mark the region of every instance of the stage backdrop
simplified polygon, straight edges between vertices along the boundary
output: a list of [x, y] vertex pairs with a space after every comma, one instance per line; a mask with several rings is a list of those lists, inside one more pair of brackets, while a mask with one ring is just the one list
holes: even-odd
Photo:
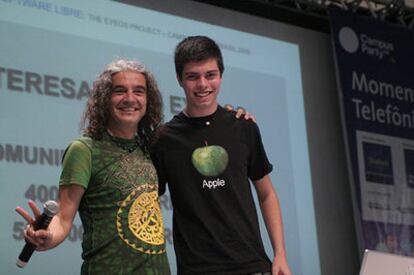
[[413, 256], [414, 219], [414, 80], [412, 67], [414, 60], [414, 31], [387, 24], [370, 18], [357, 16], [349, 12], [331, 10], [332, 36], [335, 49], [338, 80], [340, 84], [340, 97], [342, 102], [344, 127], [348, 152], [349, 167], [352, 173], [356, 220], [360, 237], [360, 249], [373, 249], [398, 254]]
[[[56, 198], [62, 153], [71, 140], [79, 136], [78, 125], [93, 81], [107, 63], [118, 57], [138, 59], [144, 62], [157, 78], [164, 99], [165, 119], [168, 120], [185, 106], [184, 95], [176, 81], [173, 63], [173, 51], [176, 44], [187, 35], [209, 35], [219, 43], [224, 55], [225, 71], [219, 102], [244, 106], [257, 117], [269, 158], [276, 168], [271, 176], [280, 197], [283, 211], [288, 258], [295, 274], [320, 274], [309, 165], [303, 102], [299, 49], [297, 45], [282, 41], [229, 29], [154, 11], [109, 1], [64, 1], [0, 0], [0, 197], [0, 241], [1, 245], [0, 262], [1, 274], [76, 274], [80, 271], [82, 227], [77, 217], [67, 240], [59, 247], [51, 251], [35, 254], [24, 271], [15, 267], [16, 258], [24, 244], [23, 233], [25, 221], [13, 211], [16, 205], [26, 206], [30, 198], [40, 205], [47, 200]], [[172, 246], [171, 203], [168, 194], [161, 197], [166, 225], [167, 250], [171, 265], [175, 271], [174, 251]], [[271, 247], [262, 221], [261, 228], [268, 255], [273, 258]]]

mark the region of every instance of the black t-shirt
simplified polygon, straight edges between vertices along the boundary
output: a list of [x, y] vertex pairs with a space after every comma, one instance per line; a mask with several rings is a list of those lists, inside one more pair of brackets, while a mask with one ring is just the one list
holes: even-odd
[[168, 182], [173, 208], [173, 226], [174, 246], [177, 258], [177, 270], [179, 274], [240, 274], [252, 272], [267, 271], [271, 270], [271, 263], [264, 250], [260, 234], [256, 209], [253, 198], [249, 178], [254, 181], [260, 179], [272, 171], [272, 166], [268, 161], [257, 124], [243, 119], [236, 119], [233, 112], [229, 112], [219, 106], [215, 113], [207, 117], [191, 118], [182, 113], [174, 117], [162, 130], [153, 151], [153, 159], [158, 171], [161, 194], [165, 190], [165, 186]]

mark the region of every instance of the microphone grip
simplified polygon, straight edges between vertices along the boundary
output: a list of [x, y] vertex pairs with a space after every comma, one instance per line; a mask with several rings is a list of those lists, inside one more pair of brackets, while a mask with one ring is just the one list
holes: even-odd
[[[44, 205], [44, 211], [35, 221], [33, 225], [34, 230], [36, 231], [42, 229], [47, 229], [54, 215], [59, 211], [59, 207], [57, 203], [54, 201], [47, 201]], [[30, 242], [26, 240], [26, 243], [20, 254], [16, 263], [17, 266], [22, 268], [26, 265], [36, 248], [36, 246]]]
[[[36, 247], [35, 245], [28, 241], [26, 241], [26, 243], [18, 258], [21, 262], [27, 263], [32, 255]], [[53, 217], [54, 216], [47, 216], [44, 212], [35, 222], [34, 226], [33, 226], [35, 231], [41, 229], [46, 229], [50, 223]]]

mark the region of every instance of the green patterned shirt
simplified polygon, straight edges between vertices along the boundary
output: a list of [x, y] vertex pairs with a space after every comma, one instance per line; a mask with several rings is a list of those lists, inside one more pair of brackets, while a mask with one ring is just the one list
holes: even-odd
[[[170, 274], [165, 248], [164, 225], [158, 195], [158, 181], [155, 169], [150, 159], [138, 148], [130, 153], [119, 147], [107, 135], [101, 140], [93, 140], [89, 138], [81, 138], [76, 140], [67, 148], [64, 158], [60, 185], [78, 184], [86, 189], [79, 206], [79, 212], [85, 232], [83, 238], [82, 246], [83, 250], [82, 257], [84, 261], [81, 269], [81, 274], [138, 274], [159, 275]], [[131, 140], [116, 139], [118, 143], [130, 143], [135, 141]]]

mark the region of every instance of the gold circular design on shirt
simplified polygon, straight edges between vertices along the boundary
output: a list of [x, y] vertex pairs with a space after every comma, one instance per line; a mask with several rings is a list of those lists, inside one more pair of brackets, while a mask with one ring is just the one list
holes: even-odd
[[133, 202], [128, 215], [128, 221], [129, 227], [133, 234], [139, 239], [147, 243], [158, 245], [160, 245], [164, 243], [163, 223], [161, 210], [157, 201], [158, 195], [158, 191], [151, 191], [153, 192], [143, 193]]
[[[130, 193], [126, 199], [122, 201], [117, 213], [116, 224], [119, 237], [128, 245], [134, 249], [147, 254], [163, 254], [166, 252], [165, 245], [163, 219], [158, 196], [158, 185], [154, 184], [143, 184]], [[123, 218], [122, 219], [123, 213], [128, 210], [127, 217]], [[136, 239], [126, 236], [132, 234]], [[142, 243], [137, 242], [139, 239]]]

